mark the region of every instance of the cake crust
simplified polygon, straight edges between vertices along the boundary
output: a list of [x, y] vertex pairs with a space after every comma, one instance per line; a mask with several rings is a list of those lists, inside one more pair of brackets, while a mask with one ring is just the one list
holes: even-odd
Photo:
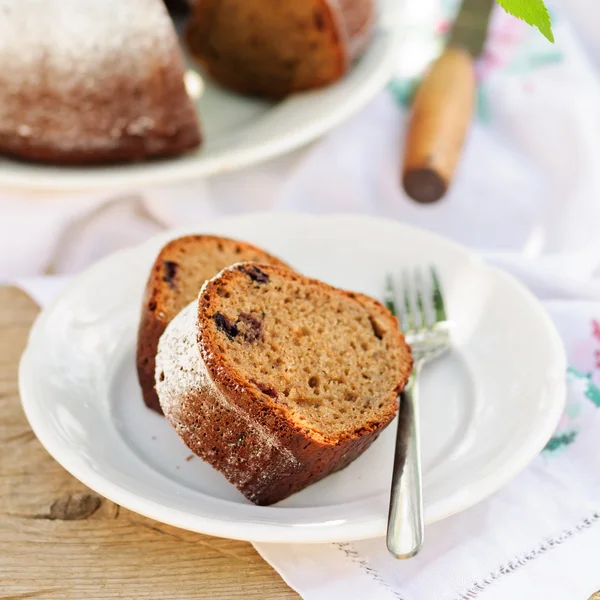
[[195, 4], [193, 17], [186, 34], [187, 44], [193, 56], [212, 78], [225, 87], [240, 93], [278, 99], [293, 93], [329, 85], [344, 75], [352, 61], [362, 53], [371, 38], [375, 20], [374, 0], [299, 0], [285, 5], [277, 0], [198, 0]]

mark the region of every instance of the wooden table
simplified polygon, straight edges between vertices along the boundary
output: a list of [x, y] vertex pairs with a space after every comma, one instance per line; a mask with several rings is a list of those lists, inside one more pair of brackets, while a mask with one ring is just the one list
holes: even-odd
[[35, 437], [25, 418], [18, 398], [17, 365], [30, 327], [39, 309], [22, 291], [4, 287], [0, 293], [0, 600], [22, 600], [32, 598], [44, 600], [149, 599], [171, 600], [220, 599], [254, 599], [267, 600], [299, 598], [261, 558], [248, 543], [200, 535], [165, 525], [140, 516], [98, 496], [63, 470], [47, 453]]

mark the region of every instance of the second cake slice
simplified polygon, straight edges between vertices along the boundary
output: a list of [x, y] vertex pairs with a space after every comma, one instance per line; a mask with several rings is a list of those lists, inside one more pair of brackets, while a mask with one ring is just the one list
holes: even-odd
[[189, 235], [172, 240], [163, 247], [155, 260], [146, 286], [139, 329], [136, 360], [138, 376], [145, 404], [150, 408], [162, 414], [155, 388], [155, 359], [159, 339], [168, 324], [185, 306], [198, 297], [200, 289], [206, 280], [216, 275], [225, 267], [243, 261], [258, 261], [286, 266], [280, 260], [257, 247], [247, 243], [217, 236], [203, 235]]

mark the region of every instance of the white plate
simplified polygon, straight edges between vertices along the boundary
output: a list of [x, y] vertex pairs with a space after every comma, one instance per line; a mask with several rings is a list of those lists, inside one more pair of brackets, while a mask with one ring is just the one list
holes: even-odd
[[[134, 368], [135, 341], [143, 288], [151, 263], [166, 238], [197, 230], [187, 230], [156, 238], [142, 246], [112, 255], [80, 276], [57, 301], [43, 311], [34, 326], [20, 368], [20, 388], [23, 405], [34, 432], [53, 457], [90, 488], [125, 507], [165, 523], [209, 534], [257, 541], [314, 542], [349, 540], [378, 536], [384, 533], [394, 444], [394, 426], [390, 426], [365, 454], [348, 467], [273, 507], [254, 507], [215, 470], [197, 458], [186, 461], [190, 453], [166, 421], [143, 406]], [[558, 422], [565, 399], [565, 358], [558, 334], [535, 298], [510, 276], [488, 266], [460, 246], [423, 231], [394, 222], [359, 216], [312, 217], [299, 215], [258, 214], [216, 221], [199, 230], [251, 241], [275, 253], [302, 272], [335, 285], [380, 296], [386, 274], [406, 266], [435, 263], [440, 270], [450, 316], [454, 324], [455, 352], [425, 370], [421, 391], [425, 513], [428, 523], [469, 507], [494, 492], [525, 467], [543, 447]]]
[[[172, 183], [245, 167], [295, 149], [313, 140], [343, 121], [363, 107], [388, 82], [405, 28], [398, 24], [401, 0], [380, 0], [380, 25], [367, 51], [342, 80], [326, 88], [293, 96], [276, 104], [229, 93], [205, 79], [205, 91], [196, 104], [204, 136], [204, 145], [196, 151], [174, 158], [129, 164], [89, 167], [75, 167], [46, 165], [0, 157], [0, 187], [13, 187], [25, 190], [54, 191], [81, 190], [94, 190], [110, 188], [128, 188]], [[196, 69], [191, 59], [188, 63], [191, 71]]]

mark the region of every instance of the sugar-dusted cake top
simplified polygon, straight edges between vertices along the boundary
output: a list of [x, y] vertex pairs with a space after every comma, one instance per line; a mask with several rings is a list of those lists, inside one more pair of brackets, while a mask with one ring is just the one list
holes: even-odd
[[176, 34], [162, 0], [0, 0], [0, 147], [32, 144], [62, 152], [103, 152], [119, 146], [124, 138], [139, 136], [173, 136], [179, 124], [176, 119], [168, 122], [178, 105], [184, 107], [185, 119], [195, 121], [183, 82], [183, 64]]

